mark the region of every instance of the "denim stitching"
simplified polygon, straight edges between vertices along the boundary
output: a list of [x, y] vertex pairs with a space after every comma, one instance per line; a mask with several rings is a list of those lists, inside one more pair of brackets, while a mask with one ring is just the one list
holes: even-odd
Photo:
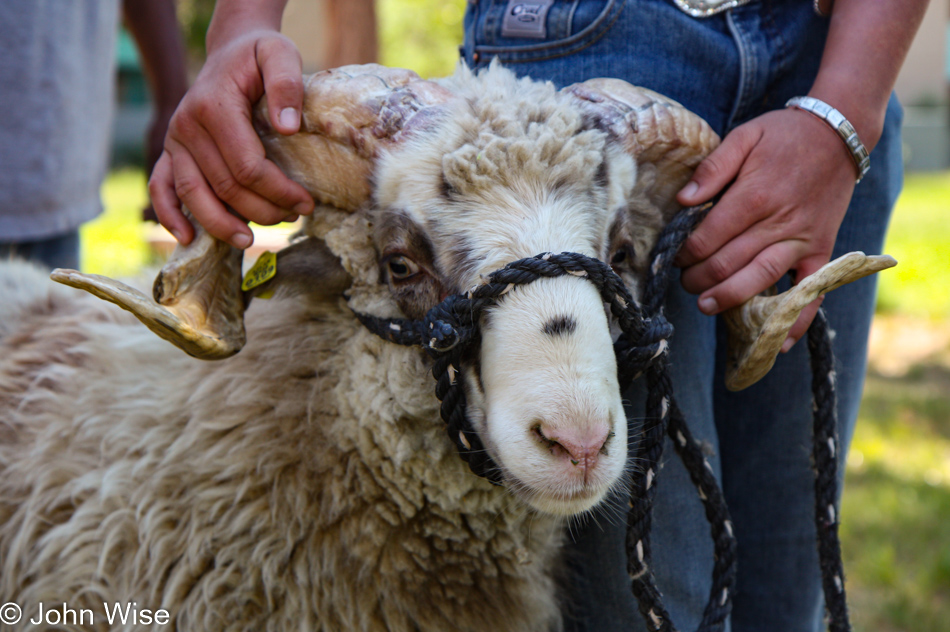
[[580, 0], [574, 0], [572, 5], [568, 13], [568, 28], [567, 33], [570, 33], [573, 25], [573, 21], [575, 13], [580, 2]]
[[551, 37], [555, 37], [560, 39], [569, 36], [570, 32], [566, 19], [566, 12], [561, 3], [555, 2], [550, 8], [547, 17], [548, 22], [547, 27], [547, 34]]
[[[504, 7], [497, 3], [496, 0], [492, 0], [490, 5], [485, 12], [485, 21], [483, 26], [481, 35], [485, 41], [492, 45], [497, 42], [497, 35], [501, 29], [500, 24], [503, 17]], [[475, 33], [478, 33], [478, 26], [476, 21], [475, 29]], [[476, 46], [474, 51], [478, 51], [478, 46]]]
[[751, 97], [753, 78], [756, 68], [754, 51], [747, 40], [739, 22], [735, 19], [733, 10], [726, 11], [727, 24], [738, 49], [740, 58], [740, 80], [733, 109], [726, 123], [724, 131], [729, 132], [735, 125], [736, 119], [745, 107], [746, 98]]

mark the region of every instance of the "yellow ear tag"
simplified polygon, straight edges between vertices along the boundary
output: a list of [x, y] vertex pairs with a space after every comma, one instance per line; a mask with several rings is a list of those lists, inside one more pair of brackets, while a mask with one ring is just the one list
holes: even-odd
[[[261, 285], [271, 279], [276, 275], [276, 266], [277, 258], [275, 253], [268, 251], [261, 254], [257, 260], [244, 276], [241, 287], [244, 292]], [[268, 291], [258, 295], [257, 298], [269, 298], [273, 295], [273, 291]]]

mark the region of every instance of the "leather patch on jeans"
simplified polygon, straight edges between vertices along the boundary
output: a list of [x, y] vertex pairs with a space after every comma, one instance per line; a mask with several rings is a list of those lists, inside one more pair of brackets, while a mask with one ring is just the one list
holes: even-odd
[[521, 0], [509, 0], [503, 19], [501, 33], [503, 37], [543, 39], [546, 37], [546, 19], [548, 11], [554, 0], [536, 0], [529, 2]]

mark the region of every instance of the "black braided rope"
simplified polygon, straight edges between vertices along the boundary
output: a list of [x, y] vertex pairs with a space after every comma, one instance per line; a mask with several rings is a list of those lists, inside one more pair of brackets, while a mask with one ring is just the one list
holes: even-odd
[[[566, 274], [584, 277], [596, 285], [624, 334], [615, 344], [621, 392], [640, 374], [646, 373], [648, 391], [646, 419], [637, 439], [637, 470], [631, 480], [626, 544], [631, 588], [648, 627], [663, 631], [675, 631], [653, 576], [650, 534], [658, 468], [662, 453], [664, 435], [669, 435], [702, 500], [714, 543], [713, 581], [699, 632], [721, 632], [730, 611], [736, 573], [736, 543], [724, 496], [698, 442], [692, 436], [675, 400], [666, 362], [672, 328], [662, 313], [662, 303], [670, 282], [673, 258], [690, 233], [712, 208], [714, 201], [681, 211], [663, 230], [651, 255], [651, 266], [641, 305], [632, 298], [619, 276], [606, 263], [577, 253], [545, 254], [516, 261], [489, 275], [487, 282], [464, 294], [453, 295], [430, 310], [422, 320], [390, 319], [355, 313], [365, 328], [396, 344], [424, 347], [436, 359], [433, 368], [441, 414], [450, 438], [472, 471], [495, 484], [502, 484], [501, 473], [469, 423], [460, 376], [462, 364], [479, 348], [478, 322], [482, 312], [518, 285]], [[823, 584], [832, 632], [849, 631], [835, 505], [837, 491], [836, 424], [831, 343], [822, 313], [809, 330], [815, 404], [814, 453], [816, 468], [816, 517]]]
[[[645, 621], [652, 629], [666, 631], [675, 629], [662, 603], [651, 568], [650, 532], [653, 501], [656, 493], [655, 477], [662, 454], [664, 435], [669, 435], [693, 482], [697, 487], [712, 533], [715, 555], [711, 591], [698, 630], [705, 632], [721, 631], [731, 610], [731, 599], [736, 577], [737, 548], [726, 503], [715, 476], [698, 443], [693, 437], [673, 396], [673, 389], [664, 357], [662, 361], [648, 368], [646, 415], [637, 452], [638, 471], [632, 482], [627, 534], [628, 564], [632, 590]], [[709, 203], [682, 210], [662, 232], [651, 254], [649, 275], [643, 294], [643, 311], [653, 319], [666, 322], [662, 315], [662, 304], [672, 275], [672, 262], [678, 250], [695, 226], [706, 216], [714, 204]], [[629, 371], [619, 368], [622, 387], [626, 388]], [[622, 348], [618, 354], [618, 364], [622, 365], [620, 358], [630, 353]]]
[[731, 607], [730, 590], [735, 580], [735, 545], [724, 498], [697, 442], [689, 435], [672, 395], [672, 385], [666, 369], [666, 358], [673, 329], [659, 310], [647, 319], [619, 276], [605, 263], [578, 253], [544, 254], [516, 261], [489, 275], [486, 282], [464, 295], [453, 295], [428, 312], [422, 320], [387, 319], [356, 313], [365, 327], [386, 339], [401, 344], [423, 346], [436, 360], [432, 373], [437, 381], [436, 394], [442, 402], [440, 413], [447, 426], [447, 432], [472, 471], [496, 484], [501, 484], [500, 470], [488, 455], [466, 416], [464, 393], [458, 375], [465, 354], [473, 351], [478, 345], [477, 323], [483, 310], [496, 302], [517, 285], [529, 283], [543, 277], [555, 277], [570, 274], [585, 278], [594, 283], [624, 333], [615, 346], [622, 388], [626, 388], [634, 375], [646, 372], [650, 384], [646, 423], [639, 436], [637, 462], [646, 464], [632, 477], [628, 523], [628, 564], [633, 590], [646, 620], [657, 629], [673, 630], [669, 615], [665, 610], [650, 567], [650, 530], [658, 467], [671, 410], [677, 412], [679, 436], [689, 438], [676, 447], [686, 461], [705, 505], [707, 517], [712, 521], [718, 563], [714, 566], [713, 589], [701, 630], [721, 630]]
[[432, 373], [437, 381], [436, 394], [442, 403], [440, 413], [447, 426], [449, 436], [472, 471], [496, 484], [501, 484], [500, 470], [490, 457], [467, 419], [464, 391], [458, 377], [464, 355], [477, 349], [479, 338], [476, 325], [483, 310], [496, 302], [517, 285], [529, 283], [543, 277], [556, 277], [568, 274], [587, 278], [596, 285], [624, 333], [629, 347], [627, 363], [636, 371], [641, 371], [668, 348], [667, 340], [673, 329], [664, 321], [655, 325], [645, 320], [622, 280], [608, 265], [596, 259], [576, 253], [544, 254], [516, 261], [488, 275], [487, 282], [464, 294], [452, 295], [429, 311], [422, 320], [388, 319], [355, 312], [360, 322], [371, 331], [389, 341], [404, 345], [423, 346], [436, 360]]
[[838, 530], [837, 492], [838, 488], [838, 452], [840, 444], [838, 440], [837, 429], [834, 359], [827, 318], [820, 309], [808, 330], [807, 338], [812, 370], [813, 412], [813, 462], [815, 469], [815, 517], [818, 540], [819, 563], [821, 568], [823, 589], [830, 632], [847, 632], [851, 629], [849, 620], [844, 583], [844, 574]]

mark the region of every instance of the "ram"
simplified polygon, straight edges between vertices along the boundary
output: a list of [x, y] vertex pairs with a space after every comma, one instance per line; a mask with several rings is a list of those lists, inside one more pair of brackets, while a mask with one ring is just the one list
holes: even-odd
[[624, 479], [628, 438], [604, 299], [590, 283], [566, 275], [515, 288], [482, 316], [480, 350], [454, 377], [464, 385], [472, 431], [490, 459], [497, 486], [468, 472], [440, 419], [426, 352], [390, 343], [366, 329], [355, 314], [419, 319], [444, 298], [477, 285], [486, 274], [520, 258], [565, 250], [610, 262], [636, 296], [652, 243], [677, 207], [672, 197], [718, 140], [705, 123], [668, 99], [617, 80], [594, 80], [557, 91], [551, 84], [520, 80], [498, 65], [476, 75], [464, 68], [440, 83], [423, 82], [410, 72], [360, 65], [309, 77], [302, 133], [286, 138], [270, 131], [262, 105], [255, 119], [270, 157], [307, 188], [320, 203], [300, 235], [277, 257], [276, 276], [251, 289], [241, 290], [240, 252], [200, 232], [193, 245], [178, 249], [155, 283], [155, 302], [129, 287], [105, 278], [58, 270], [53, 277], [122, 305], [160, 335], [200, 359], [189, 357], [151, 334], [125, 312], [71, 289], [53, 286], [26, 265], [4, 264], [0, 270], [0, 599], [22, 605], [24, 627], [41, 603], [94, 612], [92, 628], [108, 628], [103, 604], [126, 604], [167, 614], [178, 630], [549, 630], [561, 625], [555, 582], [565, 521], [597, 504]]

